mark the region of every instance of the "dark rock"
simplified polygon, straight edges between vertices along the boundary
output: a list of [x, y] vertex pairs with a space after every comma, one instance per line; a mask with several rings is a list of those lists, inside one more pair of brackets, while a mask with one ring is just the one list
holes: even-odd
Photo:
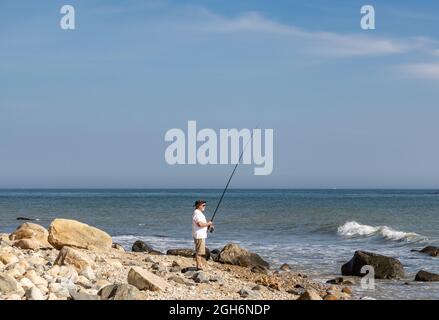
[[344, 277], [336, 277], [338, 278], [331, 279], [326, 282], [326, 283], [330, 284], [341, 285], [354, 285], [355, 283], [352, 279], [348, 279]]
[[260, 265], [257, 265], [251, 268], [251, 272], [256, 273], [262, 274], [266, 274], [267, 276], [268, 272], [267, 268], [264, 267]]
[[[168, 255], [181, 256], [189, 258], [194, 258], [195, 256], [195, 249], [183, 248], [181, 249], [173, 249], [167, 250], [166, 254]], [[206, 248], [205, 253], [206, 251], [205, 259], [208, 260], [210, 259], [210, 252], [208, 248]]]
[[195, 267], [184, 267], [186, 268], [182, 268], [181, 271], [183, 273], [193, 272], [197, 270], [197, 268]]
[[21, 217], [17, 217], [16, 220], [25, 221], [35, 221], [35, 219], [31, 218]]
[[362, 251], [356, 251], [352, 259], [348, 262], [342, 266], [341, 271], [343, 275], [365, 276], [361, 272], [361, 267], [368, 265], [373, 267], [375, 272], [375, 278], [380, 279], [399, 279], [404, 277], [404, 270], [402, 265], [399, 260], [394, 258], [381, 255], [374, 253]]
[[433, 257], [435, 257], [439, 256], [439, 247], [432, 246], [428, 246], [419, 251], [422, 253], [425, 253]]
[[287, 271], [291, 270], [291, 266], [290, 268], [289, 264], [285, 263], [281, 265], [279, 269], [283, 271]]
[[104, 287], [98, 293], [102, 300], [143, 300], [146, 298], [142, 294], [137, 288], [132, 285], [126, 284], [115, 284]]
[[249, 251], [241, 247], [236, 244], [227, 244], [221, 251], [218, 257], [217, 261], [221, 263], [234, 265], [238, 265], [244, 267], [248, 267], [261, 266], [269, 269], [269, 263], [264, 260], [257, 254]]
[[135, 252], [145, 252], [149, 253], [150, 252], [155, 250], [151, 247], [152, 246], [147, 245], [144, 241], [138, 240], [133, 244], [132, 249], [132, 251]]
[[422, 270], [421, 270], [416, 274], [415, 279], [415, 281], [426, 282], [439, 281], [439, 274], [436, 274], [432, 273]]

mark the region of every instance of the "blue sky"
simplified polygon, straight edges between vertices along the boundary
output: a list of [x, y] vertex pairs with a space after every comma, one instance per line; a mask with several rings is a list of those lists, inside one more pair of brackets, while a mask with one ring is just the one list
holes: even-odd
[[[233, 187], [348, 188], [438, 188], [439, 174], [438, 127], [439, 109], [439, 3], [435, 1], [275, 1], [84, 1], [45, 1], [2, 0], [0, 6], [0, 187], [223, 187], [231, 170], [232, 166], [168, 166], [164, 159], [166, 130], [173, 128], [185, 128], [188, 120], [196, 120], [200, 128], [250, 128], [258, 123], [261, 128], [274, 128], [274, 170], [271, 176], [253, 176], [253, 166], [242, 166], [233, 182]], [[76, 9], [76, 31], [64, 31], [59, 28], [60, 6], [71, 3]], [[374, 5], [376, 12], [376, 30], [363, 31], [360, 27], [360, 7], [365, 4]]]

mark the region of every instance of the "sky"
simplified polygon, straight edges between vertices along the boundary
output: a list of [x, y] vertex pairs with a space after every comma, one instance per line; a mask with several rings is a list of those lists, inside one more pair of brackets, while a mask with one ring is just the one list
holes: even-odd
[[[256, 125], [274, 130], [273, 173], [266, 176], [254, 176], [252, 164], [239, 167], [231, 186], [237, 188], [439, 188], [439, 150], [436, 145], [439, 135], [439, 15], [439, 1], [350, 1], [308, 0], [179, 1], [161, 0], [141, 1], [83, 0], [45, 1], [1, 0], [0, 8], [0, 188], [222, 188], [232, 170], [233, 165], [168, 165], [165, 160], [165, 133], [172, 128], [186, 129], [188, 120], [196, 120], [198, 128], [252, 128]], [[76, 30], [60, 29], [60, 7], [66, 4], [75, 6]], [[376, 30], [362, 30], [360, 8], [366, 4], [375, 6]]]

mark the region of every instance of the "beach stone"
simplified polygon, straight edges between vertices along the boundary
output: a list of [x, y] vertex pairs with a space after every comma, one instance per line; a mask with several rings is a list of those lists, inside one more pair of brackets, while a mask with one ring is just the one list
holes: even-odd
[[145, 290], [158, 291], [166, 289], [168, 285], [165, 280], [146, 270], [139, 267], [132, 267], [128, 274], [128, 284], [133, 285], [140, 290]]
[[48, 241], [49, 232], [42, 226], [34, 223], [27, 222], [20, 225], [8, 238], [12, 241], [16, 241], [12, 245], [24, 249], [28, 249], [35, 250], [53, 248]]
[[95, 280], [96, 278], [96, 276], [93, 270], [90, 266], [86, 266], [79, 274], [79, 275], [83, 276], [89, 280]]
[[426, 282], [428, 282], [439, 281], [439, 274], [431, 273], [424, 270], [420, 270], [416, 275], [415, 277], [415, 281]]
[[11, 276], [7, 274], [0, 274], [0, 292], [4, 294], [7, 293], [15, 293], [23, 290], [19, 283]]
[[196, 283], [209, 283], [209, 279], [204, 272], [200, 271], [194, 274], [193, 279]]
[[12, 294], [8, 296], [7, 296], [5, 300], [14, 301], [22, 300], [20, 295], [16, 294]]
[[37, 256], [31, 256], [27, 261], [28, 265], [39, 266], [45, 265], [49, 262], [48, 261], [41, 257]]
[[76, 278], [75, 284], [80, 286], [84, 288], [90, 289], [92, 287], [91, 282], [90, 280], [85, 277], [80, 275], [77, 279]]
[[60, 266], [58, 265], [54, 265], [54, 266], [50, 268], [47, 272], [47, 274], [53, 277], [55, 277], [59, 274], [60, 270]]
[[125, 249], [121, 245], [117, 243], [113, 243], [112, 246], [112, 248], [116, 250], [121, 252], [125, 252]]
[[13, 264], [19, 262], [19, 259], [14, 254], [10, 253], [5, 253], [0, 255], [0, 262], [1, 262], [5, 265]]
[[331, 279], [326, 282], [326, 283], [330, 284], [343, 285], [354, 285], [355, 283], [356, 282], [352, 280], [354, 279], [349, 279], [345, 277], [336, 277], [338, 278]]
[[69, 293], [72, 300], [84, 301], [91, 300], [101, 300], [101, 298], [99, 295], [95, 295], [87, 293], [82, 291], [70, 290]]
[[221, 251], [217, 258], [218, 262], [226, 264], [237, 265], [244, 267], [248, 267], [261, 266], [269, 268], [269, 263], [264, 260], [257, 254], [249, 251], [243, 248], [236, 244], [231, 243], [226, 245]]
[[250, 290], [250, 289], [243, 288], [238, 291], [239, 295], [243, 298], [255, 299], [256, 300], [261, 298], [261, 295], [259, 291]]
[[35, 287], [32, 287], [28, 290], [27, 290], [25, 295], [28, 301], [29, 300], [45, 300], [45, 298], [43, 294], [40, 289], [34, 286]]
[[335, 295], [331, 294], [327, 294], [323, 299], [324, 300], [333, 300], [331, 301], [339, 300]]
[[29, 270], [23, 275], [27, 278], [36, 286], [46, 286], [47, 288], [48, 283], [47, 281], [37, 274], [35, 270]]
[[48, 240], [51, 245], [60, 251], [64, 246], [68, 246], [98, 252], [111, 250], [112, 244], [112, 238], [106, 232], [78, 221], [65, 219], [55, 219], [49, 227], [49, 235]]
[[343, 287], [342, 290], [342, 292], [347, 294], [350, 295], [351, 295], [353, 291], [352, 290], [350, 287]]
[[433, 257], [435, 257], [439, 256], [439, 247], [432, 246], [428, 246], [420, 250], [421, 253], [425, 253]]
[[98, 290], [102, 289], [104, 287], [111, 285], [111, 281], [110, 283], [107, 279], [99, 278], [101, 279], [97, 279], [94, 283], [94, 288]]
[[63, 247], [59, 252], [59, 254], [54, 263], [58, 265], [71, 265], [75, 267], [79, 271], [84, 269], [93, 265], [95, 263], [85, 253], [70, 247]]
[[21, 278], [23, 279], [20, 279], [19, 283], [25, 291], [26, 291], [35, 285], [34, 284], [32, 281], [25, 277]]
[[360, 271], [363, 266], [368, 265], [372, 266], [375, 271], [375, 278], [380, 279], [399, 279], [404, 277], [405, 273], [402, 265], [400, 261], [394, 258], [374, 253], [362, 251], [356, 251], [352, 259], [348, 262], [342, 266], [341, 271], [343, 275], [365, 276]]
[[289, 264], [285, 263], [281, 265], [279, 269], [283, 271], [289, 271], [291, 270], [291, 266], [290, 268]]
[[168, 278], [169, 281], [173, 281], [180, 284], [186, 284], [186, 281], [182, 278], [179, 276], [174, 275]]
[[98, 294], [102, 300], [146, 300], [146, 296], [134, 286], [129, 284], [114, 284], [112, 285], [106, 286], [99, 291]]
[[323, 300], [316, 290], [312, 289], [309, 289], [302, 293], [298, 299], [299, 300]]

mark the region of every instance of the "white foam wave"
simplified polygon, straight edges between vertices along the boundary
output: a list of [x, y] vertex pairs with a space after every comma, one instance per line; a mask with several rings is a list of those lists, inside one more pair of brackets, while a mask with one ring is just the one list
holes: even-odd
[[395, 230], [390, 227], [386, 226], [376, 226], [364, 225], [359, 223], [355, 221], [350, 221], [338, 227], [337, 233], [342, 236], [348, 237], [371, 236], [377, 235], [382, 237], [388, 240], [400, 241], [404, 240], [408, 241], [412, 241], [425, 240], [425, 238], [418, 234], [413, 232], [406, 232]]

